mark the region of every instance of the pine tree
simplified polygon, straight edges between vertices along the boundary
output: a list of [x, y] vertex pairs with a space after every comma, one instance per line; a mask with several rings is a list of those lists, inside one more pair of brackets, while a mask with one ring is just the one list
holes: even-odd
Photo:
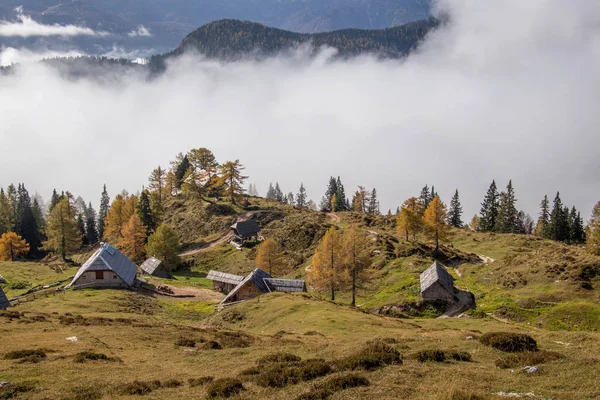
[[291, 192], [289, 192], [287, 196], [287, 201], [286, 201], [289, 205], [293, 206], [295, 205], [294, 198], [294, 194]]
[[14, 232], [3, 233], [0, 237], [0, 261], [15, 261], [18, 256], [24, 255], [30, 252], [30, 247], [26, 240]]
[[568, 220], [568, 211], [566, 215], [560, 196], [561, 193], [557, 192], [554, 202], [553, 208], [550, 219], [549, 231], [550, 233], [550, 238], [557, 241], [564, 241], [568, 240], [569, 233]]
[[541, 237], [545, 238], [549, 238], [550, 236], [549, 228], [550, 224], [550, 217], [549, 202], [548, 197], [546, 194], [540, 205], [541, 209], [538, 220], [536, 228], [536, 234]]
[[242, 175], [242, 171], [246, 168], [237, 160], [235, 161], [227, 161], [219, 167], [220, 179], [219, 177], [220, 186], [222, 186], [226, 194], [230, 199], [233, 204], [236, 204], [235, 197], [243, 195], [245, 191], [243, 186], [244, 182], [248, 177]]
[[455, 193], [451, 200], [449, 214], [448, 222], [452, 227], [460, 228], [464, 225], [461, 219], [462, 213], [462, 207], [460, 203], [458, 190], [456, 189]]
[[86, 223], [86, 237], [88, 244], [92, 245], [98, 242], [99, 237], [98, 232], [96, 226], [97, 226], [96, 217], [96, 212], [92, 206], [90, 201], [87, 208]]
[[152, 211], [151, 206], [149, 194], [147, 190], [143, 190], [140, 195], [140, 197], [137, 206], [137, 214], [139, 217], [141, 222], [145, 227], [146, 234], [145, 235], [144, 242], [149, 237], [156, 227], [156, 223], [154, 215]]
[[344, 232], [342, 239], [342, 262], [350, 278], [352, 298], [351, 303], [352, 308], [356, 305], [356, 291], [367, 278], [365, 271], [371, 264], [371, 252], [369, 240], [365, 234], [359, 229], [357, 225], [354, 225]]
[[335, 193], [336, 195], [336, 210], [339, 211], [347, 211], [350, 209], [349, 202], [345, 194], [345, 190], [343, 185], [339, 176], [338, 177], [336, 181], [336, 189], [337, 189]]
[[119, 246], [128, 257], [135, 262], [139, 262], [143, 260], [145, 255], [146, 227], [145, 227], [137, 214], [133, 214], [123, 229], [123, 236], [119, 241]]
[[275, 192], [275, 200], [278, 202], [283, 203], [284, 199], [284, 196], [282, 191], [280, 187], [278, 182], [276, 182], [276, 185], [274, 190]]
[[56, 190], [57, 189], [53, 189], [53, 192], [51, 197], [48, 211], [51, 212], [52, 210], [61, 199]]
[[273, 183], [269, 183], [269, 187], [266, 194], [266, 198], [272, 200], [276, 201], [277, 196], [274, 188], [272, 184]]
[[172, 229], [165, 225], [161, 225], [156, 230], [148, 239], [148, 243], [146, 246], [146, 254], [159, 258], [171, 269], [175, 268], [179, 262], [179, 258], [177, 254], [179, 250], [179, 240], [176, 233]]
[[487, 192], [483, 202], [481, 206], [479, 226], [479, 230], [486, 232], [494, 231], [497, 229], [498, 219], [499, 196], [496, 185], [495, 181], [493, 180]]
[[516, 233], [518, 230], [518, 211], [515, 206], [516, 202], [512, 180], [510, 180], [507, 186], [506, 191], [500, 194], [498, 212], [497, 231], [505, 233]]
[[569, 218], [569, 229], [570, 227], [569, 235], [569, 239], [570, 243], [583, 243], [585, 238], [585, 232], [582, 219], [580, 213], [576, 209], [574, 205], [570, 211]]
[[30, 245], [30, 254], [36, 254], [41, 246], [40, 240], [41, 236], [33, 211], [30, 197], [28, 192], [23, 184], [19, 184], [17, 192], [17, 199], [15, 219], [15, 232], [25, 240]]
[[268, 272], [272, 277], [284, 275], [286, 269], [286, 265], [283, 256], [283, 251], [274, 239], [268, 238], [257, 247], [256, 267]]
[[342, 247], [340, 234], [335, 227], [331, 227], [325, 234], [318, 245], [312, 260], [312, 265], [308, 273], [308, 278], [311, 285], [319, 290], [329, 290], [331, 294], [331, 300], [335, 301], [335, 293], [337, 289], [341, 288], [347, 280], [346, 272], [343, 267], [342, 258]]
[[368, 211], [367, 211], [369, 215], [379, 215], [379, 203], [377, 197], [377, 192], [375, 188], [374, 188], [371, 193], [369, 200], [368, 207]]
[[97, 228], [98, 236], [100, 239], [104, 237], [104, 234], [106, 219], [108, 212], [109, 207], [110, 199], [107, 192], [106, 186], [104, 183], [102, 194], [101, 193], [100, 206], [98, 215]]
[[174, 171], [175, 176], [176, 180], [176, 187], [177, 189], [181, 188], [182, 183], [185, 176], [191, 166], [187, 155], [185, 155], [177, 165]]
[[154, 215], [158, 216], [162, 216], [163, 208], [163, 202], [165, 198], [166, 193], [166, 177], [167, 173], [159, 166], [153, 170], [149, 178], [149, 183], [148, 188], [151, 194], [151, 205]]
[[7, 232], [14, 230], [14, 225], [11, 219], [12, 212], [9, 200], [5, 193], [3, 188], [0, 188], [0, 235]]
[[[330, 177], [327, 190], [323, 199], [321, 202], [321, 211], [332, 211], [331, 207], [332, 201], [333, 196], [337, 194], [338, 190], [337, 183], [334, 177]], [[336, 199], [336, 205], [338, 204]]]
[[72, 206], [68, 197], [64, 197], [53, 209], [49, 216], [47, 226], [47, 240], [44, 244], [44, 249], [58, 253], [64, 262], [67, 256], [81, 247], [81, 237], [76, 225], [75, 220], [74, 208]]
[[422, 189], [421, 193], [419, 197], [423, 205], [423, 212], [424, 212], [426, 208], [427, 208], [433, 197], [431, 195], [428, 185], [425, 185]]
[[430, 203], [424, 214], [424, 223], [427, 231], [436, 244], [435, 252], [437, 253], [439, 249], [439, 240], [443, 241], [447, 239], [448, 227], [446, 224], [447, 214], [446, 207], [437, 195]]
[[90, 244], [87, 242], [87, 238], [85, 224], [84, 218], [82, 213], [77, 213], [76, 223], [76, 227], [81, 239], [82, 244], [85, 245]]
[[306, 208], [307, 204], [307, 195], [303, 183], [301, 183], [301, 185], [297, 194], [296, 195], [296, 206], [300, 208]]

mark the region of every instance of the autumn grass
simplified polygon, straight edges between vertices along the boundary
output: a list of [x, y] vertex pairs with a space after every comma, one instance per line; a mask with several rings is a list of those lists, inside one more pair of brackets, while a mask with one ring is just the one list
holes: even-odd
[[0, 262], [0, 273], [8, 283], [2, 285], [3, 289], [8, 297], [12, 297], [22, 294], [28, 290], [31, 286], [43, 285], [67, 279], [75, 275], [77, 268], [68, 265], [54, 266], [42, 263], [22, 262]]

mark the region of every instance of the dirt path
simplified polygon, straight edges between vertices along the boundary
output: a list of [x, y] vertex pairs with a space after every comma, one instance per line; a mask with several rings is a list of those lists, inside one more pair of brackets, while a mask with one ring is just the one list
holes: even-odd
[[181, 299], [184, 300], [188, 300], [193, 299], [201, 301], [210, 302], [219, 302], [223, 300], [224, 296], [223, 294], [210, 290], [201, 288], [196, 288], [188, 286], [170, 285], [165, 283], [161, 281], [149, 281], [158, 287], [160, 286], [169, 288], [173, 292], [172, 294], [176, 296], [187, 296]]
[[[180, 257], [184, 257], [193, 255], [216, 246], [223, 243], [230, 241], [233, 237], [233, 233], [229, 231], [217, 239], [210, 242], [201, 247], [201, 248], [189, 250], [179, 254]], [[248, 220], [252, 216], [261, 211], [249, 211], [244, 213], [237, 215], [233, 223], [240, 222]]]

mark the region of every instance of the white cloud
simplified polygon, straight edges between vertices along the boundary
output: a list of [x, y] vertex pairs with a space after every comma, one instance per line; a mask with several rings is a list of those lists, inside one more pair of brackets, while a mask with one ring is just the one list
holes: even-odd
[[159, 164], [166, 166], [176, 153], [200, 146], [212, 148], [219, 160], [240, 159], [263, 195], [270, 181], [278, 181], [286, 192], [305, 184], [309, 197], [319, 202], [330, 175], [341, 176], [348, 194], [360, 184], [377, 188], [384, 212], [419, 192], [424, 183], [432, 184], [447, 203], [456, 188], [460, 191], [467, 221], [475, 213], [492, 178], [503, 188], [512, 177], [520, 207], [535, 216], [541, 198], [560, 190], [565, 204], [575, 204], [586, 216], [600, 196], [598, 173], [600, 83], [597, 72], [600, 68], [600, 5], [586, 1], [536, 1], [508, 0], [500, 2], [445, 0], [439, 4], [452, 15], [452, 23], [434, 33], [417, 53], [402, 61], [381, 61], [367, 56], [350, 61], [333, 61], [327, 53], [310, 60], [304, 52], [259, 62], [245, 61], [224, 64], [191, 57], [178, 60], [164, 76], [151, 81], [139, 76], [122, 76], [115, 84], [102, 80], [64, 80], [58, 73], [40, 65], [27, 66], [15, 76], [0, 78], [0, 144], [0, 187], [18, 181], [48, 197], [53, 188], [69, 190], [97, 203], [104, 182], [112, 195], [124, 188], [133, 193], [144, 185], [151, 170]]
[[7, 66], [15, 64], [28, 64], [40, 61], [46, 59], [64, 57], [76, 57], [85, 55], [81, 52], [76, 50], [66, 51], [51, 51], [51, 50], [40, 52], [24, 49], [17, 49], [12, 47], [3, 48], [0, 52], [0, 66]]
[[130, 37], [138, 37], [136, 36], [144, 37], [148, 37], [152, 36], [151, 32], [145, 27], [142, 25], [138, 25], [137, 28], [128, 33], [129, 38]]
[[18, 13], [17, 17], [20, 22], [0, 21], [0, 37], [20, 37], [51, 36], [61, 36], [65, 37], [80, 36], [106, 36], [110, 33], [104, 32], [98, 32], [86, 27], [70, 25], [47, 25], [41, 24], [34, 20], [29, 16], [22, 14], [23, 8], [19, 7], [14, 10]]

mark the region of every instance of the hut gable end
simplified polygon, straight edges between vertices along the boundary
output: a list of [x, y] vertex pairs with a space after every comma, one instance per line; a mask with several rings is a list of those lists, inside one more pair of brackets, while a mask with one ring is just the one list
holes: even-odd
[[454, 286], [453, 279], [449, 272], [440, 264], [436, 261], [420, 275], [421, 296], [425, 299], [432, 300], [437, 298], [446, 300], [451, 299], [454, 295]]

